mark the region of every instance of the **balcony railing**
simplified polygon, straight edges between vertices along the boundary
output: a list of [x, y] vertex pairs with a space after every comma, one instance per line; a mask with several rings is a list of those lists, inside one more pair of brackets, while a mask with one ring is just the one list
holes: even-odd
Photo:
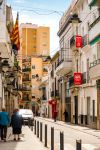
[[30, 86], [26, 86], [20, 85], [18, 86], [18, 90], [23, 91], [31, 91], [31, 87]]
[[23, 58], [22, 63], [28, 62], [31, 62], [31, 58], [26, 58], [28, 59], [24, 59]]
[[29, 101], [31, 99], [28, 97], [23, 97], [23, 99], [22, 97], [23, 101]]
[[[61, 63], [66, 62], [72, 62], [72, 59], [70, 55], [69, 54], [69, 50], [63, 50], [59, 51], [59, 60], [57, 66], [58, 67]], [[66, 67], [67, 67], [67, 66], [66, 65]]]
[[89, 38], [87, 33], [86, 35], [82, 37], [82, 45], [83, 47], [89, 44]]
[[99, 64], [100, 64], [100, 59], [96, 60], [94, 62], [90, 63], [90, 68], [91, 68]]
[[31, 81], [31, 79], [29, 78], [22, 78], [22, 81]]
[[31, 68], [24, 68], [23, 67], [22, 72], [30, 72], [31, 70]]

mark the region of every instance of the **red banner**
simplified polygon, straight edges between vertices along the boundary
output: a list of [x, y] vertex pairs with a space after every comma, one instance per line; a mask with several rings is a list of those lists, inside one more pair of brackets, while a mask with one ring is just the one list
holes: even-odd
[[82, 74], [80, 73], [74, 73], [74, 84], [77, 85], [81, 85], [82, 83]]
[[76, 48], [82, 48], [82, 36], [78, 36], [77, 34], [76, 39]]

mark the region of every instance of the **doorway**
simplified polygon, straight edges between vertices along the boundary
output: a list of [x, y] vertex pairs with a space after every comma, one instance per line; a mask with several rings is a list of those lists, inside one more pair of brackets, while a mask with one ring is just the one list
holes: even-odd
[[87, 97], [87, 123], [89, 126], [90, 122], [90, 97]]
[[74, 96], [74, 101], [75, 113], [75, 124], [78, 124], [78, 96]]

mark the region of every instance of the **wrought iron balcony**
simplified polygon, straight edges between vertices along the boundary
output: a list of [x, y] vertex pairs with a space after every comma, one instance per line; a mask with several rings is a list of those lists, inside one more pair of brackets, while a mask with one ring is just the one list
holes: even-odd
[[22, 78], [23, 83], [25, 81], [31, 81], [31, 79], [29, 78]]
[[90, 70], [93, 66], [94, 67], [99, 64], [100, 64], [100, 59], [96, 60], [94, 62], [90, 63]]
[[31, 87], [29, 86], [18, 85], [18, 90], [21, 91], [31, 91]]
[[23, 58], [22, 63], [31, 62], [31, 58], [27, 58], [25, 59], [24, 60]]
[[31, 70], [30, 66], [29, 68], [27, 67], [28, 68], [24, 68], [23, 67], [22, 72], [30, 72]]
[[57, 65], [55, 73], [58, 75], [63, 75], [69, 72], [70, 72], [70, 71], [72, 67], [72, 58], [69, 54], [69, 50], [60, 50], [59, 53], [59, 61]]

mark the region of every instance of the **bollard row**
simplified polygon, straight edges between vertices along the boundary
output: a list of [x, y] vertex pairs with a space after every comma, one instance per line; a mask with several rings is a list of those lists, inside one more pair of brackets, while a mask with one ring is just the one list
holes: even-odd
[[[35, 119], [34, 124], [34, 134], [36, 135], [37, 133], [37, 138], [40, 138], [41, 143], [43, 141], [42, 137], [43, 133], [43, 125], [41, 121], [39, 126], [39, 121], [36, 121]], [[56, 149], [54, 147], [54, 127], [51, 127], [51, 150], [52, 150]], [[64, 133], [62, 132], [60, 132], [60, 150], [64, 150]], [[47, 124], [45, 124], [44, 128], [45, 126], [44, 131], [44, 146], [47, 147]], [[82, 150], [82, 145], [81, 147], [82, 143], [81, 140], [76, 140], [76, 150]]]

